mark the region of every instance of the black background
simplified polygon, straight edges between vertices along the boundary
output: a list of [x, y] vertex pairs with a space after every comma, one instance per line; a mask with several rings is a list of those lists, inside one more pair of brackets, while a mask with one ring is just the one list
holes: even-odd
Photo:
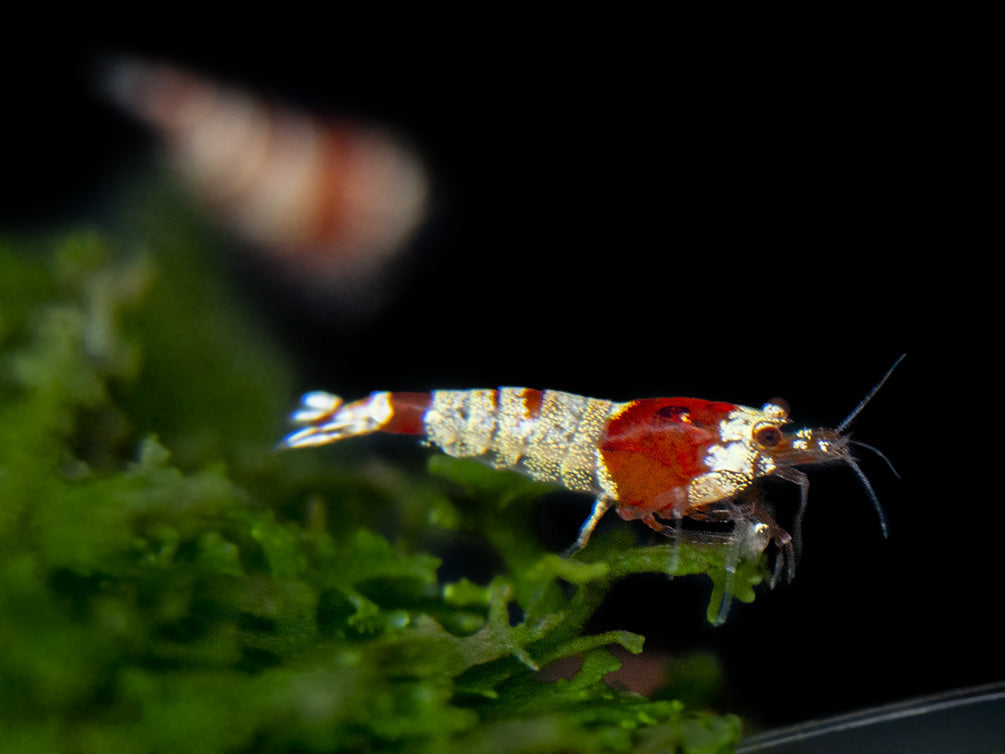
[[[143, 130], [94, 96], [93, 67], [106, 53], [131, 53], [177, 62], [320, 111], [371, 118], [405, 134], [424, 156], [434, 178], [434, 210], [384, 308], [345, 327], [251, 274], [248, 287], [302, 369], [303, 387], [328, 387], [350, 395], [383, 389], [529, 385], [621, 400], [658, 395], [690, 395], [756, 406], [780, 394], [802, 424], [832, 427], [847, 414], [901, 352], [909, 356], [856, 424], [856, 436], [884, 450], [904, 478], [898, 482], [880, 460], [864, 452], [862, 462], [888, 512], [891, 539], [884, 541], [867, 495], [847, 468], [812, 470], [804, 554], [794, 582], [735, 610], [720, 629], [705, 624], [708, 583], [645, 578], [617, 588], [595, 626], [642, 631], [649, 646], [677, 653], [707, 648], [721, 655], [730, 688], [726, 708], [777, 725], [1005, 677], [999, 618], [1003, 428], [998, 370], [989, 364], [1001, 341], [991, 246], [976, 229], [989, 202], [981, 184], [980, 97], [967, 91], [965, 71], [934, 43], [905, 44], [900, 35], [822, 41], [808, 31], [798, 46], [774, 42], [734, 49], [709, 29], [670, 33], [624, 34], [598, 20], [591, 33], [457, 18], [439, 30], [338, 24], [304, 37], [277, 28], [256, 38], [244, 32], [196, 42], [184, 35], [162, 41], [139, 35], [91, 44], [41, 45], [6, 55], [0, 207], [2, 228], [28, 229], [101, 216], [110, 176], [154, 147]], [[782, 484], [769, 490], [783, 512], [796, 493]]]

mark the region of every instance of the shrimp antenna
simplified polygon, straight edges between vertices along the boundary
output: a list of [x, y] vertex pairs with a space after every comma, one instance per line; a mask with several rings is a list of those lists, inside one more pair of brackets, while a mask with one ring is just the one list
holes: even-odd
[[847, 457], [844, 460], [853, 470], [860, 479], [873, 503], [875, 509], [879, 517], [881, 528], [884, 538], [889, 538], [887, 521], [885, 513], [879, 500], [871, 484], [854, 459]]
[[842, 434], [845, 430], [886, 382], [896, 368], [905, 357], [906, 353], [900, 356], [889, 369], [879, 382], [875, 385], [850, 414], [837, 426], [836, 431]]
[[[886, 517], [880, 502], [869, 480], [850, 454], [843, 459], [853, 470], [864, 486], [870, 498], [879, 517], [881, 528], [884, 538], [888, 538], [888, 527]], [[888, 370], [882, 378], [869, 392], [846, 418], [837, 426], [836, 431], [842, 435], [846, 429], [884, 384], [907, 354], [902, 354]], [[852, 442], [873, 451], [885, 461], [891, 469], [895, 476], [899, 477], [891, 462], [877, 449], [864, 443]]]
[[866, 443], [856, 440], [850, 440], [851, 444], [866, 448], [871, 451], [884, 461], [893, 474], [898, 479], [902, 479], [902, 478], [888, 457], [877, 448]]

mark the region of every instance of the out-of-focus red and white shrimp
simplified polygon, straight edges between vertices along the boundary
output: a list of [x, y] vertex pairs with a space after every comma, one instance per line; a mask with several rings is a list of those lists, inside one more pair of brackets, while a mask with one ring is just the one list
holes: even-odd
[[178, 68], [123, 58], [108, 65], [103, 83], [106, 93], [123, 109], [149, 124], [163, 136], [174, 165], [233, 231], [320, 285], [371, 272], [403, 249], [424, 217], [428, 190], [427, 174], [419, 159], [403, 142], [385, 131], [349, 121], [337, 121], [290, 109], [248, 92], [224, 86]]
[[731, 541], [756, 557], [773, 541], [779, 549], [773, 582], [783, 569], [790, 580], [794, 573], [795, 557], [793, 538], [767, 513], [753, 487], [758, 480], [772, 475], [794, 482], [801, 488], [801, 503], [796, 519], [796, 532], [807, 500], [808, 477], [796, 467], [837, 461], [849, 465], [862, 481], [878, 513], [885, 537], [886, 519], [873, 489], [850, 453], [848, 426], [889, 376], [896, 364], [837, 428], [787, 430], [789, 407], [779, 398], [757, 408], [693, 398], [652, 398], [619, 403], [556, 391], [509, 387], [424, 393], [374, 392], [367, 398], [346, 405], [338, 396], [324, 392], [308, 392], [291, 420], [301, 428], [284, 438], [285, 447], [317, 446], [378, 431], [421, 436], [450, 455], [471, 458], [596, 497], [592, 512], [581, 528], [570, 554], [585, 546], [602, 515], [613, 507], [623, 519], [637, 519], [666, 536], [679, 537], [681, 519], [733, 522], [731, 535], [712, 534], [710, 541]]

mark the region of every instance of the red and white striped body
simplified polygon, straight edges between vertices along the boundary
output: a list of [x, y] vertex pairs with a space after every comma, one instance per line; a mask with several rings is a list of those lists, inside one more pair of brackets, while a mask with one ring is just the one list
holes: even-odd
[[[289, 448], [318, 445], [378, 431], [422, 436], [452, 456], [466, 457], [595, 496], [594, 511], [581, 530], [575, 549], [584, 546], [603, 513], [613, 506], [623, 519], [641, 518], [647, 525], [672, 537], [675, 530], [657, 519], [678, 522], [682, 517], [738, 521], [740, 509], [731, 502], [760, 477], [775, 474], [804, 486], [806, 477], [793, 465], [847, 459], [846, 437], [833, 430], [805, 430], [785, 434], [780, 427], [788, 423], [787, 407], [781, 402], [766, 403], [761, 409], [691, 398], [658, 398], [619, 403], [556, 391], [506, 387], [498, 389], [443, 391], [428, 393], [375, 392], [365, 399], [347, 405], [331, 393], [308, 392], [292, 420], [303, 427], [283, 441]], [[791, 565], [791, 537], [763, 512], [745, 509], [742, 516], [758, 525], [760, 552], [774, 539]]]
[[110, 65], [103, 83], [106, 94], [120, 107], [151, 125], [164, 139], [166, 150], [179, 173], [201, 195], [224, 224], [290, 270], [303, 272], [305, 279], [316, 287], [373, 273], [403, 250], [425, 216], [429, 182], [421, 161], [402, 140], [381, 129], [346, 120], [333, 120], [283, 106], [259, 96], [171, 66], [124, 58]]

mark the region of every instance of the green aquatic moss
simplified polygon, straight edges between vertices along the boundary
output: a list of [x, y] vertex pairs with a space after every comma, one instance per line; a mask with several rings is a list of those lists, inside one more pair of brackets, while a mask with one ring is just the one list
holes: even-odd
[[[542, 485], [441, 455], [430, 455], [429, 473], [411, 474], [377, 461], [343, 466], [323, 451], [281, 452], [274, 450], [293, 391], [282, 353], [262, 336], [251, 312], [241, 310], [191, 238], [165, 224], [152, 247], [114, 254], [97, 234], [79, 233], [49, 244], [0, 243], [0, 750], [116, 752], [328, 751], [489, 752], [726, 751], [739, 739], [737, 718], [692, 712], [679, 702], [613, 690], [603, 679], [619, 665], [608, 646], [641, 652], [644, 637], [621, 630], [586, 635], [587, 622], [615, 580], [643, 572], [710, 573], [722, 589], [723, 552], [711, 547], [635, 547], [630, 526], [613, 528], [573, 559], [562, 559], [541, 545], [530, 522]], [[445, 579], [428, 543], [460, 535], [477, 538], [499, 558], [498, 572], [486, 583]], [[765, 574], [763, 563], [741, 563], [732, 585], [735, 597], [748, 602]], [[572, 679], [547, 680], [537, 669], [577, 654], [585, 659]]]

